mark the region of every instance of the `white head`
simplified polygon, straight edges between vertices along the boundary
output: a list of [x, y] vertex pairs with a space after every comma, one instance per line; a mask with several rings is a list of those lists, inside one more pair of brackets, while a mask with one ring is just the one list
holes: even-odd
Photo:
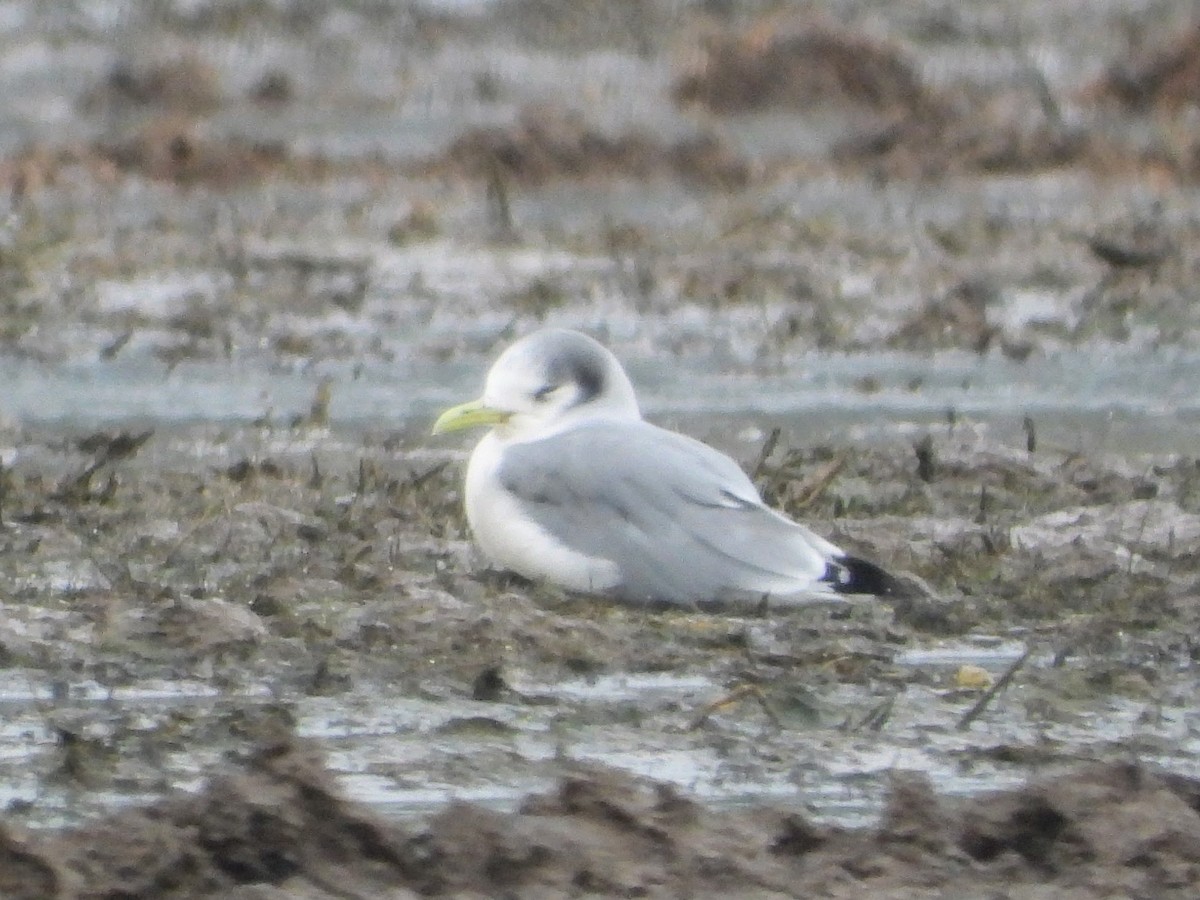
[[511, 441], [536, 439], [584, 418], [640, 419], [640, 412], [632, 384], [615, 356], [598, 342], [579, 332], [563, 329], [545, 329], [530, 334], [509, 346], [489, 369], [482, 399], [447, 410], [434, 425], [435, 434], [481, 424], [492, 424], [500, 438]]

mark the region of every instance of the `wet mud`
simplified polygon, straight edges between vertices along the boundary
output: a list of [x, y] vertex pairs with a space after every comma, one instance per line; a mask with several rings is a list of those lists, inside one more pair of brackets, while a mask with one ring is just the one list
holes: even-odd
[[857, 897], [866, 892], [887, 896], [1031, 897], [1104, 895], [1189, 897], [1200, 874], [1200, 781], [1156, 773], [1136, 763], [1092, 765], [1067, 774], [1042, 776], [1025, 787], [966, 800], [944, 798], [920, 773], [895, 773], [879, 825], [859, 829], [820, 825], [801, 813], [770, 809], [707, 809], [676, 788], [601, 769], [580, 769], [550, 791], [525, 798], [515, 812], [500, 812], [462, 802], [451, 804], [421, 828], [402, 827], [342, 798], [312, 747], [283, 742], [264, 745], [232, 772], [216, 777], [197, 795], [176, 797], [51, 836], [8, 826], [0, 832], [0, 890], [15, 900], [121, 897], [409, 897], [426, 896]]
[[[988, 444], [960, 425], [911, 447], [762, 447], [756, 475], [767, 498], [853, 550], [884, 561], [914, 588], [905, 597], [838, 610], [641, 610], [580, 598], [481, 569], [459, 511], [459, 466], [438, 460], [397, 466], [417, 438], [366, 435], [348, 443], [305, 423], [255, 432], [101, 433], [77, 439], [26, 436], [5, 473], [3, 659], [7, 672], [50, 687], [21, 727], [43, 734], [7, 765], [12, 783], [34, 772], [37, 791], [11, 803], [4, 819], [12, 896], [218, 896], [238, 885], [274, 886], [281, 896], [376, 896], [385, 889], [422, 895], [640, 894], [652, 896], [852, 896], [868, 888], [892, 896], [1004, 886], [1015, 897], [1052, 887], [1090, 897], [1108, 883], [1145, 895], [1187, 896], [1195, 884], [1198, 788], [1185, 778], [1200, 750], [1187, 740], [1200, 610], [1200, 470], [1192, 460], [1145, 468], [1099, 461], [1079, 452]], [[365, 773], [391, 790], [446, 785], [446, 800], [423, 809], [424, 825], [400, 824], [340, 796]], [[850, 826], [804, 788], [828, 777], [848, 792], [867, 778], [875, 798]], [[147, 705], [137, 692], [186, 680], [213, 690], [208, 701]], [[974, 798], [957, 780], [967, 774], [1031, 781], [1029, 787]], [[190, 793], [106, 815], [112, 792], [151, 797], [187, 786]], [[376, 719], [381, 702], [422, 701], [415, 718]], [[621, 686], [627, 672], [668, 679], [662, 694]], [[472, 784], [486, 804], [451, 799]], [[1001, 636], [1017, 647], [989, 658]], [[936, 648], [969, 641], [941, 660]]]
[[[1044, 4], [869, 3], [822, 16], [772, 5], [503, 1], [459, 4], [126, 4], [110, 16], [22, 12], [19, 27], [0, 31], [0, 187], [0, 710], [0, 895], [22, 898], [540, 896], [1196, 897], [1200, 880], [1200, 721], [1200, 466], [1194, 445], [1200, 215], [1194, 12], [1182, 2], [1135, 19], [1118, 4], [1099, 4], [1092, 29]], [[472, 546], [460, 505], [464, 446], [427, 436], [436, 410], [470, 397], [498, 345], [541, 323], [588, 329], [626, 359], [655, 419], [706, 440], [743, 462], [770, 503], [901, 578], [902, 594], [830, 609], [642, 610], [585, 598], [488, 570]], [[785, 421], [772, 390], [823, 383], [850, 413]], [[1124, 441], [1131, 419], [1153, 440]]]
[[558, 178], [606, 178], [619, 177], [641, 179], [670, 176], [706, 185], [733, 187], [744, 185], [749, 180], [749, 166], [711, 133], [664, 146], [649, 134], [625, 134], [614, 139], [588, 128], [582, 120], [544, 109], [525, 110], [516, 129], [482, 129], [465, 133], [448, 148], [444, 159], [431, 166], [432, 171], [481, 178], [502, 178], [534, 186]]

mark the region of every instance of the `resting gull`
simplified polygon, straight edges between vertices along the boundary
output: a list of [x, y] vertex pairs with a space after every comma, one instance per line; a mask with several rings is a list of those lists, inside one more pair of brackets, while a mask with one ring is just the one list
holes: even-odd
[[898, 583], [877, 565], [849, 555], [811, 530], [766, 506], [747, 474], [729, 457], [694, 439], [643, 420], [631, 381], [614, 355], [591, 337], [568, 329], [542, 329], [516, 341], [499, 356], [487, 376], [482, 398], [446, 410], [433, 425], [435, 434], [477, 426], [492, 426], [471, 454], [465, 477], [465, 511], [476, 542], [495, 566], [574, 591], [610, 596], [629, 603], [702, 606], [765, 600], [792, 604], [835, 600], [842, 594], [890, 594]]

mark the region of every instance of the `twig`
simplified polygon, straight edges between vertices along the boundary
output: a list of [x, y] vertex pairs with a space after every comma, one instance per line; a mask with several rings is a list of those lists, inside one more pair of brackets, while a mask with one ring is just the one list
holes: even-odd
[[151, 429], [139, 434], [122, 432], [110, 438], [106, 438], [100, 443], [92, 460], [78, 474], [65, 479], [50, 497], [60, 501], [82, 499], [88, 492], [93, 478], [100, 470], [111, 463], [134, 455], [155, 432]]
[[891, 717], [898, 693], [893, 693], [867, 712], [860, 721], [848, 726], [847, 730], [853, 733], [865, 730], [876, 733], [880, 732]]
[[1012, 48], [1018, 62], [1023, 68], [1023, 73], [1028, 79], [1047, 122], [1056, 130], [1061, 130], [1065, 124], [1061, 107], [1046, 77], [1045, 73], [1033, 56], [1018, 33], [1014, 37]]
[[757, 481], [762, 474], [767, 461], [774, 451], [781, 435], [781, 427], [775, 427], [768, 435], [763, 444], [756, 462], [752, 470], [751, 480]]
[[808, 483], [804, 485], [800, 498], [792, 505], [796, 508], [804, 508], [814, 502], [830, 485], [845, 465], [849, 457], [849, 452], [845, 451], [829, 463]]
[[975, 719], [988, 707], [995, 696], [1007, 687], [1015, 675], [1025, 664], [1032, 652], [1032, 648], [1028, 648], [1009, 668], [959, 720], [956, 726], [956, 730], [961, 731], [967, 730]]
[[687, 726], [689, 731], [695, 730], [700, 727], [714, 714], [734, 706], [747, 697], [754, 699], [760, 706], [775, 728], [782, 728], [781, 721], [769, 702], [760, 686], [751, 682], [738, 685], [725, 695], [705, 705]]

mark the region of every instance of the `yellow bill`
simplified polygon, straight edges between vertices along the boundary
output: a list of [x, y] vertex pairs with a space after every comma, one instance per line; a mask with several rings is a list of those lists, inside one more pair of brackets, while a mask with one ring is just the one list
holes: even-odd
[[512, 413], [487, 406], [482, 400], [477, 400], [455, 406], [444, 411], [434, 423], [432, 431], [434, 435], [479, 426], [488, 426], [505, 423], [510, 417]]

